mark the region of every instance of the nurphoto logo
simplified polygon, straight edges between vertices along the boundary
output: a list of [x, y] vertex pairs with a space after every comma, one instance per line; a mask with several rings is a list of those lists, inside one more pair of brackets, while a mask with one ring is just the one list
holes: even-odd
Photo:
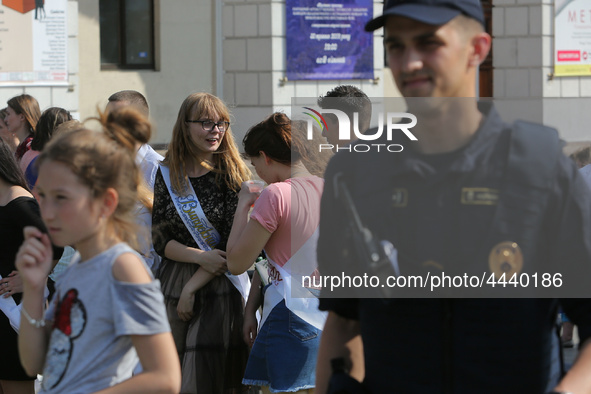
[[[320, 144], [319, 151], [326, 150], [331, 150], [338, 151], [342, 150], [351, 151], [362, 153], [372, 151], [378, 151], [385, 150], [389, 152], [402, 152], [403, 146], [399, 144], [373, 143], [369, 144], [357, 143], [352, 146], [347, 142], [356, 139], [363, 141], [375, 141], [381, 138], [385, 131], [387, 141], [392, 141], [393, 137], [395, 131], [402, 131], [410, 141], [417, 141], [415, 135], [409, 130], [417, 124], [417, 120], [416, 116], [410, 113], [398, 112], [388, 112], [385, 117], [386, 122], [384, 122], [384, 113], [378, 113], [378, 127], [370, 129], [364, 133], [359, 130], [359, 112], [353, 112], [353, 123], [345, 112], [335, 109], [322, 109], [323, 114], [332, 114], [336, 116], [338, 123], [338, 139], [348, 143], [335, 145], [330, 143], [324, 144]], [[303, 112], [310, 117], [307, 120], [307, 140], [313, 140], [314, 126], [315, 122], [320, 129], [329, 129], [326, 120], [321, 113], [310, 107], [302, 107], [311, 112]], [[405, 119], [411, 120], [409, 122], [399, 123]]]

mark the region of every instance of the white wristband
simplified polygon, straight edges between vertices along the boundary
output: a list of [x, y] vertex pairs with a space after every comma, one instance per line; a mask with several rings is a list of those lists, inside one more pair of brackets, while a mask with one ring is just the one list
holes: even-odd
[[45, 323], [46, 324], [44, 319], [37, 320], [32, 318], [25, 309], [26, 308], [22, 307], [21, 308], [22, 313], [32, 327], [39, 328], [45, 327]]

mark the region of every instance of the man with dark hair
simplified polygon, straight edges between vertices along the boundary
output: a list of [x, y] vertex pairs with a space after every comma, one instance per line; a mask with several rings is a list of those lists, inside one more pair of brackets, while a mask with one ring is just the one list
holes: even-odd
[[[144, 180], [150, 191], [153, 193], [155, 177], [160, 163], [164, 158], [158, 153], [148, 144], [141, 144], [137, 141], [136, 146], [137, 151], [136, 158], [136, 162], [142, 172]], [[149, 118], [149, 107], [146, 98], [140, 93], [134, 90], [124, 90], [112, 94], [108, 99], [108, 103], [106, 107], [106, 111], [112, 111], [122, 107], [130, 106], [136, 109], [145, 116]], [[146, 261], [151, 268], [155, 271], [159, 266], [160, 258], [150, 242], [149, 246], [146, 244], [142, 246], [142, 250], [147, 253], [146, 257]], [[151, 213], [145, 209], [142, 209], [139, 214], [138, 222], [147, 227], [151, 227]]]
[[[339, 110], [345, 113], [350, 119], [350, 128], [349, 132], [350, 138], [345, 138], [339, 139], [339, 125], [337, 117], [333, 114], [329, 113], [324, 113], [324, 117], [328, 128], [323, 130], [323, 135], [332, 146], [333, 151], [337, 152], [339, 147], [345, 146], [355, 139], [354, 128], [357, 124], [359, 132], [364, 133], [370, 126], [372, 111], [372, 103], [366, 94], [357, 87], [350, 85], [340, 85], [330, 91], [325, 96], [321, 96], [316, 103], [323, 109], [334, 110]], [[355, 122], [355, 112], [358, 117], [358, 123]]]
[[[136, 161], [143, 173], [147, 185], [153, 191], [154, 180], [159, 164], [164, 158], [154, 150], [150, 145], [146, 144], [142, 145], [137, 143], [137, 150]], [[110, 96], [106, 107], [106, 111], [111, 111], [121, 107], [131, 106], [139, 111], [148, 118], [149, 116], [149, 107], [146, 98], [140, 93], [134, 90], [125, 90], [114, 93]]]
[[106, 109], [107, 111], [112, 110], [121, 106], [131, 106], [139, 110], [144, 116], [149, 117], [149, 108], [148, 103], [144, 95], [134, 90], [125, 90], [114, 93], [108, 99], [108, 103]]
[[[365, 386], [359, 393], [502, 393], [591, 392], [591, 305], [588, 282], [591, 275], [591, 195], [573, 164], [562, 153], [557, 131], [527, 122], [504, 123], [492, 104], [475, 101], [478, 66], [490, 51], [491, 37], [483, 30], [484, 20], [480, 0], [388, 0], [383, 14], [365, 25], [368, 32], [384, 27], [384, 42], [388, 63], [409, 110], [418, 120], [411, 133], [418, 139], [414, 142], [402, 135], [387, 136], [405, 147], [401, 152], [356, 153], [356, 149], [337, 153], [328, 165], [322, 202], [318, 253], [319, 271], [326, 280], [361, 273], [377, 275], [376, 267], [389, 269], [388, 283], [383, 276], [375, 290], [398, 283], [391, 298], [363, 298], [361, 289], [323, 287], [319, 308], [329, 311], [318, 354], [316, 390], [320, 394], [327, 393], [332, 360], [340, 360], [340, 367]], [[555, 328], [556, 312], [559, 304], [579, 328], [581, 343], [579, 359], [560, 382], [552, 374], [557, 365], [552, 355], [558, 344]], [[402, 278], [440, 278], [454, 275], [454, 285], [432, 293], [428, 287], [402, 288]], [[519, 277], [533, 282], [492, 288], [490, 282]], [[483, 277], [482, 288], [461, 285], [468, 274], [470, 279]], [[543, 276], [562, 279], [534, 286], [533, 279]], [[397, 257], [384, 243], [372, 244], [371, 239], [389, 241], [397, 251]], [[352, 221], [351, 206], [356, 207], [358, 216]]]

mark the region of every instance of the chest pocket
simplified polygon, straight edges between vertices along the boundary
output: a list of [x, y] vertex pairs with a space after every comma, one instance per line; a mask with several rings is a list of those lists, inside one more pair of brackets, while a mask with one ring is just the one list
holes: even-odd
[[487, 251], [488, 241], [492, 229], [495, 225], [495, 218], [499, 207], [500, 187], [499, 181], [488, 183], [484, 187], [481, 183], [473, 186], [463, 186], [456, 191], [456, 197], [458, 201], [458, 207], [459, 217], [458, 221], [460, 238], [458, 245], [458, 263], [461, 263], [461, 273], [467, 273], [471, 275], [481, 275], [483, 271], [488, 271], [487, 264]]
[[[497, 150], [497, 156], [503, 157], [500, 152], [505, 151], [505, 164], [497, 178], [498, 198], [493, 210], [489, 212], [469, 209], [463, 210], [462, 222], [474, 231], [465, 231], [467, 241], [462, 247], [463, 259], [470, 268], [489, 272], [488, 262], [490, 253], [498, 246], [505, 243], [517, 244], [523, 254], [523, 272], [534, 272], [543, 259], [549, 245], [542, 245], [540, 234], [547, 208], [549, 192], [553, 183], [554, 170], [560, 153], [560, 146], [557, 131], [545, 127], [524, 122], [516, 122], [511, 130], [505, 130], [506, 139], [499, 139], [505, 146]], [[474, 225], [474, 221], [481, 221], [486, 224], [484, 228]], [[492, 196], [481, 196], [488, 198]]]
[[429, 271], [433, 274], [443, 271], [447, 274], [459, 275], [476, 273], [480, 275], [483, 269], [482, 251], [493, 226], [498, 207], [499, 179], [491, 174], [470, 173], [468, 177], [463, 174], [452, 174], [446, 178], [435, 188], [422, 191], [423, 199], [414, 206], [411, 197], [411, 216], [407, 220], [414, 228], [414, 240], [407, 239], [413, 243], [414, 265], [420, 265], [417, 269]]

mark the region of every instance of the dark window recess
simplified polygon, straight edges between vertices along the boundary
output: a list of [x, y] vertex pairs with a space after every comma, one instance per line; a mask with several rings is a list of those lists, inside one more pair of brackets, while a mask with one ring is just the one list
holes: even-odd
[[154, 69], [154, 31], [153, 0], [99, 0], [101, 69]]
[[[487, 57], [480, 66], [479, 71], [479, 93], [480, 97], [493, 97], [493, 51], [492, 47]], [[482, 5], [485, 18], [485, 31], [492, 36], [492, 9], [493, 7], [492, 0], [481, 0]]]

